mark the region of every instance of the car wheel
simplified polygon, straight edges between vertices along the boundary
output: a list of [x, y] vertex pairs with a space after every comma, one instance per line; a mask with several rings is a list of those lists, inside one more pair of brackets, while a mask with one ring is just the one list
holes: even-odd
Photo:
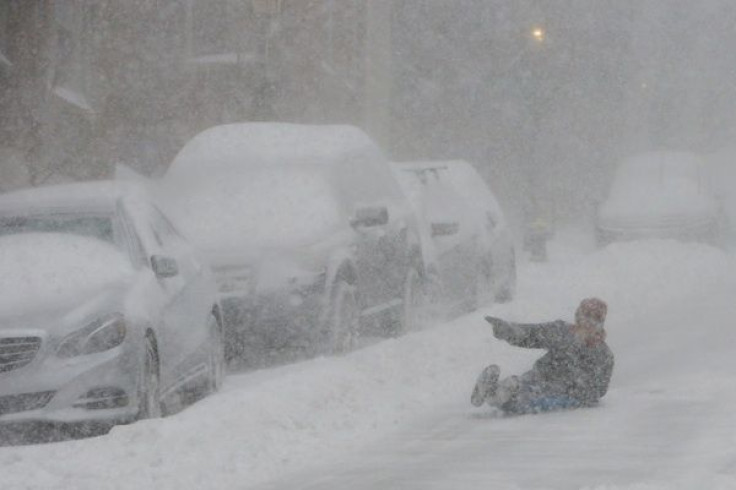
[[138, 419], [158, 418], [162, 416], [162, 406], [160, 398], [160, 387], [159, 358], [155, 342], [150, 336], [146, 336], [144, 358], [144, 365], [140, 383], [138, 401], [139, 399]]
[[225, 348], [220, 325], [214, 314], [210, 314], [208, 321], [209, 339], [209, 358], [208, 362], [209, 366], [208, 389], [208, 393], [213, 393], [219, 391], [223, 383], [225, 375]]
[[329, 354], [339, 354], [347, 352], [353, 349], [358, 335], [360, 312], [355, 286], [339, 279], [333, 288], [328, 313], [324, 325], [322, 339], [324, 351]]
[[430, 271], [425, 274], [421, 287], [421, 300], [416, 302], [419, 311], [417, 320], [415, 326], [421, 327], [445, 321], [448, 317], [448, 308], [447, 299], [443, 284], [441, 279], [436, 271]]
[[393, 336], [399, 336], [416, 329], [420, 327], [422, 322], [422, 316], [427, 301], [421, 277], [416, 268], [411, 267], [408, 272], [404, 281], [403, 292], [403, 299], [401, 307], [398, 311], [396, 316], [391, 323], [389, 334]]
[[512, 300], [515, 294], [517, 277], [516, 266], [515, 260], [512, 259], [509, 265], [507, 276], [503, 285], [500, 290], [496, 294], [496, 300], [501, 303], [508, 302]]
[[474, 310], [480, 307], [488, 305], [494, 301], [493, 266], [491, 260], [484, 260], [479, 265], [476, 276], [475, 291], [475, 296], [471, 310]]

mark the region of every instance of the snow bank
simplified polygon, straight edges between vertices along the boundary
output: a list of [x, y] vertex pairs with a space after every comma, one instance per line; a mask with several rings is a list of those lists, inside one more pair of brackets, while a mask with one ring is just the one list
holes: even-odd
[[[492, 339], [490, 329], [481, 318], [489, 313], [525, 321], [571, 316], [578, 300], [584, 296], [599, 295], [610, 303], [609, 335], [613, 345], [633, 344], [642, 328], [666, 329], [666, 324], [638, 325], [629, 322], [635, 315], [685, 301], [696, 290], [719, 289], [736, 275], [732, 258], [709, 247], [662, 241], [614, 245], [572, 264], [535, 264], [521, 269], [518, 301], [478, 312], [450, 323], [376, 344], [340, 358], [318, 359], [294, 365], [230, 377], [224, 391], [168, 419], [148, 421], [114, 429], [108, 437], [41, 446], [0, 448], [3, 488], [156, 488], [160, 489], [247, 488], [294, 471], [330, 461], [415, 423], [440, 405], [471, 413], [467, 398], [478, 369], [493, 358], [511, 372], [525, 369], [539, 353], [520, 351]], [[644, 441], [627, 405], [650, 407], [656, 394], [639, 399], [636, 391], [617, 396], [636, 377], [625, 365], [636, 362], [637, 357], [617, 348], [621, 375], [618, 371], [604, 411], [576, 414], [589, 421], [598, 413], [609, 432], [623, 435], [615, 439], [625, 450], [630, 440], [633, 448]], [[693, 460], [693, 478], [703, 469], [702, 487], [686, 485], [682, 488], [720, 488], [736, 483], [732, 475], [714, 475], [716, 465], [736, 457], [724, 426], [713, 429], [725, 434], [722, 441], [703, 435], [702, 445], [692, 445], [692, 452], [706, 451]], [[681, 488], [663, 479], [627, 486], [593, 486], [591, 490]], [[712, 420], [724, 422], [725, 404], [711, 409]], [[510, 421], [523, 429], [526, 420], [533, 436], [537, 418]], [[714, 463], [708, 455], [708, 449], [719, 453]]]
[[696, 243], [683, 243], [672, 240], [648, 240], [646, 241], [614, 243], [598, 252], [592, 253], [573, 263], [529, 264], [526, 279], [519, 287], [519, 300], [509, 306], [510, 314], [532, 320], [536, 320], [554, 315], [571, 318], [577, 304], [583, 297], [598, 296], [609, 302], [609, 321], [618, 322], [647, 310], [662, 308], [672, 301], [685, 301], [694, 293], [695, 287], [720, 286], [736, 277], [736, 268], [730, 255], [716, 248]]

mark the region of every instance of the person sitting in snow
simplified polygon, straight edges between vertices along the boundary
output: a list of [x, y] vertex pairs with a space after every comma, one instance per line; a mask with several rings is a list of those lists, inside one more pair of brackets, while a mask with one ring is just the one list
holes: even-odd
[[511, 414], [533, 413], [556, 409], [581, 407], [594, 405], [606, 394], [614, 367], [614, 355], [605, 342], [604, 322], [607, 312], [607, 304], [598, 298], [589, 298], [582, 301], [576, 311], [574, 325], [561, 320], [538, 324], [517, 324], [490, 316], [485, 318], [493, 327], [494, 336], [515, 346], [527, 348], [546, 349], [547, 353], [536, 361], [532, 369], [521, 376], [511, 376], [499, 381], [500, 369], [496, 364], [485, 368], [479, 376], [471, 397], [471, 403], [475, 406], [481, 406], [484, 402]]

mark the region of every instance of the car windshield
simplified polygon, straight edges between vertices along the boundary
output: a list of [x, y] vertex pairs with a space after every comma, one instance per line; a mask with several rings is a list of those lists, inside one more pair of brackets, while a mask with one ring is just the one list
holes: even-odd
[[277, 168], [240, 169], [235, 172], [217, 174], [206, 182], [200, 182], [195, 192], [181, 190], [177, 200], [180, 205], [175, 211], [189, 234], [204, 249], [214, 249], [224, 243], [234, 247], [259, 248], [274, 247], [285, 248], [312, 243], [334, 232], [344, 220], [334, 191], [326, 175], [317, 168], [297, 168], [289, 166], [282, 166]]
[[0, 216], [0, 236], [27, 233], [57, 233], [78, 235], [95, 238], [115, 245], [115, 237], [112, 217], [104, 215], [87, 215], [72, 213], [50, 213], [48, 214], [20, 214], [9, 216]]

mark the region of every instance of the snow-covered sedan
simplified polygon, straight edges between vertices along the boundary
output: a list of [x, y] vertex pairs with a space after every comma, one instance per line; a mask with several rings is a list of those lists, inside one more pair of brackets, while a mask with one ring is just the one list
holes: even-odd
[[175, 158], [163, 179], [164, 194], [172, 215], [209, 258], [218, 279], [226, 326], [228, 357], [257, 362], [261, 354], [295, 348], [334, 353], [350, 350], [360, 327], [399, 333], [411, 323], [415, 294], [420, 287], [421, 263], [417, 223], [381, 151], [364, 132], [350, 126], [323, 126], [265, 123], [245, 123], [213, 127], [193, 138]]
[[137, 187], [123, 183], [93, 182], [23, 190], [0, 196], [0, 423], [39, 422], [107, 425], [158, 416], [182, 401], [182, 396], [217, 390], [223, 378], [223, 348], [214, 280], [193, 253], [189, 244]]
[[597, 240], [600, 245], [605, 245], [614, 241], [653, 238], [719, 243], [722, 230], [722, 217], [719, 205], [711, 189], [710, 180], [703, 159], [694, 154], [683, 152], [669, 152], [661, 151], [641, 154], [623, 161], [618, 168], [608, 196], [599, 209], [597, 219]]

